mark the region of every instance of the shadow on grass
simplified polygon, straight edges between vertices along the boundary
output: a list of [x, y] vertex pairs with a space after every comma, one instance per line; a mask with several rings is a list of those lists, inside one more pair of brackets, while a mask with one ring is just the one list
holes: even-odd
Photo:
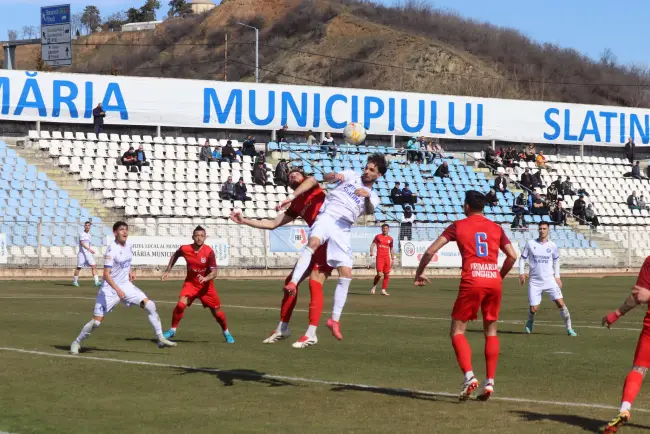
[[[130, 338], [125, 338], [126, 341], [136, 341], [151, 342], [155, 344], [157, 344], [157, 339], [153, 338], [146, 338], [132, 337], [128, 337]], [[173, 342], [180, 343], [209, 343], [209, 341], [203, 341], [205, 340], [197, 341], [189, 340], [173, 339]]]
[[223, 386], [234, 386], [236, 381], [245, 382], [252, 382], [267, 385], [270, 387], [297, 386], [291, 382], [278, 378], [268, 376], [264, 373], [255, 370], [249, 369], [220, 370], [215, 368], [203, 368], [184, 367], [178, 368], [181, 372], [181, 375], [192, 374], [208, 374], [214, 376], [222, 382]]
[[[545, 414], [526, 411], [512, 411], [511, 413], [518, 415], [527, 422], [547, 421], [551, 421], [575, 427], [581, 428], [588, 432], [592, 432], [597, 433], [602, 432], [602, 428], [607, 424], [607, 421], [574, 415], [564, 414]], [[624, 426], [629, 427], [638, 428], [646, 431], [650, 431], [650, 426], [639, 425], [633, 423], [629, 423]]]
[[[529, 334], [524, 331], [520, 331], [506, 330], [499, 329], [498, 332], [499, 335], [527, 335]], [[537, 335], [550, 336], [555, 335], [559, 335], [556, 333], [535, 332], [534, 334]], [[483, 330], [473, 329], [467, 329], [466, 332], [469, 333], [478, 333], [483, 334]]]
[[423, 400], [434, 402], [441, 401], [439, 402], [457, 403], [458, 399], [457, 395], [449, 394], [439, 394], [423, 393], [404, 389], [369, 386], [347, 385], [339, 385], [332, 387], [331, 392], [346, 392], [350, 391], [363, 392], [367, 392], [379, 394], [396, 397]]
[[[80, 354], [89, 353], [89, 354], [94, 353], [108, 352], [121, 353], [147, 354], [151, 354], [150, 352], [140, 351], [133, 351], [117, 349], [103, 348], [92, 347], [82, 346], [80, 349]], [[58, 350], [62, 351], [69, 352], [70, 348], [70, 345], [52, 345], [52, 347]]]

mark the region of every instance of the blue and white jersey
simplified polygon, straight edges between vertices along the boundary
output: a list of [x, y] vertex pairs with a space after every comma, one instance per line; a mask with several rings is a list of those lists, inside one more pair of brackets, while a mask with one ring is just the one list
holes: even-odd
[[[131, 243], [127, 240], [124, 246], [115, 241], [110, 242], [107, 248], [104, 260], [104, 268], [111, 268], [110, 276], [118, 287], [126, 286], [130, 283], [129, 276], [133, 256]], [[112, 289], [104, 279], [102, 289]]]
[[321, 209], [321, 213], [327, 214], [339, 220], [343, 220], [351, 225], [364, 213], [365, 207], [365, 198], [355, 194], [356, 190], [362, 188], [367, 190], [370, 194], [370, 201], [375, 208], [379, 205], [380, 200], [377, 194], [374, 190], [363, 185], [361, 175], [356, 172], [351, 170], [340, 172], [344, 177], [344, 181], [339, 183], [334, 189], [329, 192]]
[[[83, 229], [79, 234], [78, 241], [79, 253], [86, 257], [92, 256], [92, 255], [89, 250], [91, 247], [91, 234], [86, 232]], [[82, 243], [85, 243], [88, 248], [88, 249], [84, 247]]]
[[525, 262], [529, 261], [529, 284], [531, 288], [548, 289], [558, 287], [555, 279], [560, 277], [559, 268], [559, 251], [555, 243], [549, 240], [543, 243], [539, 242], [539, 239], [529, 240], [526, 245], [521, 254], [520, 263], [520, 274], [523, 274], [525, 267]]

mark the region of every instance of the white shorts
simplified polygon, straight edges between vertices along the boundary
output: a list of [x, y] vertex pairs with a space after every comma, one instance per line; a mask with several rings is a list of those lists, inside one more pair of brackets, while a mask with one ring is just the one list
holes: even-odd
[[557, 286], [549, 288], [545, 288], [533, 287], [529, 286], [529, 293], [528, 291], [529, 299], [529, 306], [537, 306], [541, 304], [542, 296], [543, 292], [544, 293], [548, 294], [549, 298], [553, 301], [564, 298], [563, 297], [561, 289]]
[[105, 283], [99, 291], [96, 298], [94, 310], [94, 316], [102, 317], [111, 311], [118, 303], [122, 302], [126, 307], [130, 307], [132, 305], [139, 305], [143, 300], [148, 298], [145, 293], [131, 283], [119, 286], [125, 294], [125, 300], [121, 300], [113, 289]]
[[327, 214], [320, 214], [311, 229], [310, 235], [319, 238], [321, 245], [327, 242], [327, 263], [330, 267], [335, 268], [342, 266], [352, 268], [353, 266], [353, 260], [351, 244], [351, 223], [331, 216]]
[[90, 253], [86, 254], [80, 252], [79, 251], [78, 256], [77, 268], [91, 267], [96, 265], [96, 263], [94, 257]]

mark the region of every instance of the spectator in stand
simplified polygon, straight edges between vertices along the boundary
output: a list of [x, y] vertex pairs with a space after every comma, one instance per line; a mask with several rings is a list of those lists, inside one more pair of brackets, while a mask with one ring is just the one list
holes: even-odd
[[485, 200], [487, 205], [491, 207], [498, 206], [498, 199], [496, 193], [494, 189], [490, 189], [490, 190], [485, 196]]
[[264, 151], [259, 151], [259, 152], [256, 156], [254, 163], [255, 164], [262, 163], [266, 163], [266, 159]]
[[575, 193], [572, 187], [572, 184], [569, 176], [567, 176], [564, 182], [561, 183], [561, 187], [560, 191], [561, 191], [563, 196], [572, 195], [576, 194]]
[[558, 194], [557, 185], [554, 181], [547, 189], [546, 200], [552, 203], [557, 202], [558, 198]]
[[563, 209], [561, 201], [557, 201], [554, 211], [551, 214], [551, 218], [552, 220], [555, 224], [565, 226], [567, 221], [567, 218], [566, 211]]
[[628, 206], [630, 210], [639, 210], [641, 209], [636, 191], [632, 191], [634, 192], [632, 194], [628, 196], [627, 201]]
[[438, 166], [434, 174], [435, 177], [445, 178], [449, 178], [450, 176], [449, 169], [447, 161], [444, 161], [442, 165]]
[[536, 161], [536, 152], [534, 144], [530, 143], [532, 144], [529, 144], [524, 153], [525, 153], [525, 157], [526, 161], [532, 162]]
[[525, 218], [523, 214], [516, 214], [514, 217], [510, 227], [512, 229], [522, 229], [527, 228], [527, 224], [525, 220]]
[[551, 184], [555, 186], [555, 187], [558, 192], [558, 194], [562, 194], [562, 183], [561, 176], [558, 176], [556, 180]]
[[513, 213], [517, 215], [523, 215], [527, 213], [528, 211], [526, 205], [526, 200], [524, 196], [524, 193], [520, 193], [513, 201]]
[[650, 159], [646, 168], [645, 174], [646, 172], [646, 177], [650, 178]]
[[122, 155], [121, 159], [122, 165], [126, 166], [128, 171], [134, 172], [138, 172], [137, 163], [137, 155], [132, 146]]
[[96, 134], [103, 132], [104, 120], [106, 115], [100, 102], [93, 110], [93, 121], [95, 133]]
[[496, 159], [496, 154], [494, 150], [489, 146], [488, 146], [484, 152], [485, 156], [485, 162], [488, 166], [492, 168], [496, 167], [497, 164]]
[[246, 155], [251, 157], [252, 158], [256, 156], [257, 155], [255, 147], [255, 137], [249, 135], [242, 145], [242, 155]]
[[142, 144], [140, 144], [137, 151], [136, 152], [136, 165], [140, 171], [142, 166], [148, 166], [150, 165], [148, 161], [146, 159], [146, 155]]
[[214, 151], [213, 149], [212, 157], [215, 162], [221, 162], [222, 160], [222, 158], [221, 149], [215, 146]]
[[280, 143], [286, 143], [286, 136], [288, 128], [288, 125], [284, 124], [282, 128], [276, 131], [276, 140]]
[[390, 196], [393, 203], [397, 205], [402, 205], [404, 204], [404, 200], [400, 186], [400, 182], [395, 182], [395, 184], [392, 190], [391, 191]]
[[325, 136], [324, 140], [321, 144], [321, 152], [326, 152], [332, 159], [336, 158], [337, 151], [337, 147], [335, 143], [331, 133], [329, 131]]
[[550, 170], [550, 168], [547, 164], [547, 160], [543, 153], [540, 149], [539, 153], [536, 158], [536, 165], [538, 169], [545, 169]]
[[530, 171], [527, 167], [524, 172], [521, 176], [520, 182], [522, 186], [526, 188], [527, 189], [532, 191], [534, 187], [533, 177], [530, 173]]
[[495, 180], [494, 185], [494, 189], [498, 192], [504, 193], [508, 192], [507, 185], [507, 181], [504, 176], [503, 173], [499, 173], [498, 177]]
[[419, 157], [419, 142], [418, 137], [414, 136], [407, 142], [406, 151], [407, 162], [412, 163], [418, 161]]
[[317, 142], [317, 140], [313, 134], [313, 130], [309, 130], [306, 135], [306, 142], [308, 146], [310, 146]]
[[237, 160], [237, 156], [235, 151], [230, 140], [228, 140], [226, 144], [222, 149], [222, 158], [224, 162], [232, 163], [236, 161]]
[[253, 178], [254, 182], [258, 185], [265, 186], [267, 185], [267, 176], [266, 169], [264, 163], [259, 163], [257, 164], [256, 164], [253, 170]]
[[578, 220], [579, 224], [585, 224], [586, 220], [585, 216], [586, 204], [583, 197], [582, 193], [575, 201], [573, 207], [573, 214]]
[[532, 206], [532, 214], [535, 215], [543, 216], [544, 215], [548, 215], [548, 209], [546, 203], [541, 197], [542, 196], [538, 193], [534, 194], [534, 198]]
[[636, 161], [632, 168], [631, 173], [631, 177], [635, 178], [636, 179], [642, 179], [640, 171], [640, 162], [638, 161]]
[[235, 197], [235, 186], [233, 182], [232, 181], [232, 176], [229, 176], [227, 180], [222, 186], [220, 194], [220, 197], [225, 200], [233, 200]]
[[415, 221], [415, 216], [412, 212], [410, 206], [406, 206], [404, 209], [404, 216], [400, 223], [400, 234], [399, 236], [400, 240], [412, 240], [412, 226]]
[[631, 137], [629, 137], [624, 148], [626, 157], [629, 161], [631, 165], [634, 162], [635, 156], [635, 144]]
[[533, 187], [536, 188], [545, 188], [544, 182], [542, 178], [542, 172], [540, 168], [536, 173], [532, 175], [533, 177]]
[[642, 209], [648, 209], [648, 206], [645, 201], [644, 198], [643, 194], [642, 193], [639, 197], [638, 202], [639, 207]]
[[587, 207], [585, 211], [585, 217], [586, 221], [592, 225], [595, 228], [599, 226], [599, 221], [592, 204], [591, 203], [587, 205]]
[[433, 157], [436, 158], [436, 157], [443, 158], [444, 156], [444, 151], [438, 141], [436, 141], [433, 145]]
[[277, 165], [275, 171], [274, 177], [276, 185], [286, 186], [288, 185], [289, 169], [288, 165], [285, 159], [281, 159]]
[[200, 151], [199, 158], [200, 161], [204, 161], [209, 163], [213, 161], [214, 161], [212, 150], [210, 149], [210, 145], [208, 140], [206, 140]]
[[243, 202], [244, 202], [251, 199], [251, 198], [246, 196], [247, 190], [243, 177], [239, 177], [239, 181], [234, 187], [234, 194], [235, 200], [239, 200]]
[[410, 190], [408, 182], [407, 184], [406, 182], [402, 191], [403, 204], [408, 204], [415, 205], [417, 202], [417, 194], [414, 193]]

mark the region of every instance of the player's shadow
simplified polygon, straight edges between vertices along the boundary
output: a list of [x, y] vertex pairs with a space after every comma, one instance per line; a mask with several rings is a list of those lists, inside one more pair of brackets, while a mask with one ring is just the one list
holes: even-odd
[[52, 286], [58, 286], [69, 287], [73, 287], [75, 286], [71, 283], [56, 283]]
[[[127, 353], [144, 354], [152, 354], [149, 352], [134, 351], [105, 348], [90, 347], [82, 346], [79, 351], [80, 354], [88, 353], [105, 352]], [[69, 352], [70, 348], [70, 345], [52, 345], [52, 347], [58, 350]]]
[[[498, 330], [498, 334], [501, 335], [527, 335], [529, 334], [524, 331], [502, 330]], [[469, 333], [477, 333], [484, 334], [483, 330], [475, 329], [467, 329], [466, 332]], [[546, 336], [554, 335], [553, 333], [535, 332], [536, 335], [548, 335]]]
[[[584, 417], [575, 415], [561, 414], [545, 414], [526, 411], [512, 411], [511, 413], [517, 414], [523, 419], [530, 422], [547, 421], [551, 421], [561, 423], [572, 426], [581, 428], [588, 432], [592, 432], [597, 433], [602, 432], [602, 428], [608, 423], [603, 420]], [[629, 423], [624, 426], [626, 426], [643, 429], [647, 431], [650, 430], [650, 426], [639, 425], [637, 424]]]
[[192, 374], [208, 374], [214, 376], [222, 382], [223, 386], [234, 386], [237, 381], [244, 382], [254, 382], [272, 387], [295, 386], [296, 385], [288, 381], [268, 376], [264, 373], [250, 369], [243, 369], [223, 370], [212, 368], [202, 368], [180, 367], [181, 375]]
[[379, 394], [396, 397], [414, 399], [435, 402], [439, 401], [454, 402], [458, 402], [457, 395], [423, 393], [405, 389], [381, 387], [369, 386], [347, 385], [338, 385], [329, 390], [333, 392], [346, 392], [350, 391], [361, 392], [367, 392]]
[[[125, 339], [127, 341], [136, 341], [151, 342], [155, 344], [159, 341], [155, 340], [157, 339], [151, 338], [130, 337]], [[207, 343], [210, 341], [196, 341], [188, 340], [174, 339], [173, 342], [180, 343]]]

